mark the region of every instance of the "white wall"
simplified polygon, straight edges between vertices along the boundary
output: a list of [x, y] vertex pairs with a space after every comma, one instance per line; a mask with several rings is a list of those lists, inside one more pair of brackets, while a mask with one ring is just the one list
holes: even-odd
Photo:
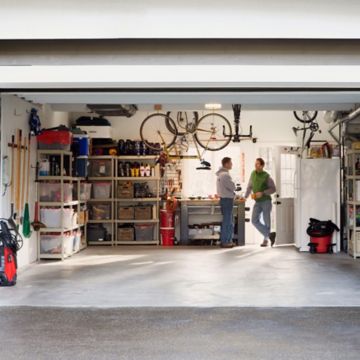
[[[16, 129], [21, 129], [23, 136], [28, 136], [29, 130], [28, 122], [29, 112], [34, 106], [14, 96], [2, 96], [2, 100], [1, 131], [2, 136], [1, 143], [1, 152], [2, 156], [8, 155], [10, 161], [9, 161], [6, 173], [10, 176], [11, 171], [10, 167], [11, 155], [11, 150], [7, 145], [11, 140], [11, 136], [15, 134], [15, 142], [16, 140]], [[21, 267], [35, 261], [37, 257], [37, 242], [36, 233], [33, 232], [29, 239], [24, 238], [24, 243], [23, 247], [18, 253], [18, 265]], [[35, 171], [32, 167], [30, 176], [29, 199], [29, 208], [32, 222], [34, 214], [34, 204], [36, 196]], [[9, 188], [4, 197], [2, 195], [0, 209], [1, 213], [1, 217], [6, 218], [10, 217], [10, 190]], [[31, 165], [33, 168], [36, 164], [36, 143], [32, 138], [31, 151]], [[21, 226], [19, 231], [22, 231]]]
[[[11, 161], [11, 150], [7, 145], [11, 140], [11, 136], [16, 134], [16, 129], [21, 129], [23, 136], [28, 136], [29, 130], [28, 119], [29, 121], [29, 111], [35, 106], [15, 96], [9, 95], [1, 95], [1, 153], [2, 157], [7, 155]], [[23, 247], [18, 253], [18, 266], [22, 267], [37, 260], [37, 236], [34, 231], [29, 239], [24, 238], [24, 243]], [[34, 217], [34, 204], [36, 200], [35, 165], [36, 167], [36, 151], [37, 147], [36, 140], [33, 136], [31, 147], [31, 167], [29, 194], [29, 205], [31, 222]], [[49, 107], [38, 107], [41, 120], [42, 126], [47, 128], [56, 126], [60, 124], [67, 124], [68, 120], [68, 113], [53, 113]], [[10, 190], [8, 190], [5, 195], [1, 197], [0, 206], [0, 216], [7, 219], [10, 215]], [[6, 173], [10, 175], [10, 163], [9, 161]]]
[[0, 0], [0, 35], [2, 39], [63, 39], [86, 38], [223, 38], [295, 38], [299, 39], [306, 38], [360, 38], [358, 19], [360, 4], [355, 0], [336, 1], [318, 0], [275, 0], [271, 1], [263, 0], [252, 1], [242, 0], [224, 0], [220, 2], [213, 0], [188, 0], [176, 1], [154, 0], [150, 2], [143, 0], [134, 1], [130, 0], [115, 1], [111, 0], [104, 0], [100, 2], [96, 0], [79, 1], [65, 0], [61, 1], [49, 0], [16, 0], [18, 1]]

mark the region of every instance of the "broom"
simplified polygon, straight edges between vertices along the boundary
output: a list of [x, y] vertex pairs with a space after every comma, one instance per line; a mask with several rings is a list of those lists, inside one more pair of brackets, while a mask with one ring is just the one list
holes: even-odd
[[31, 235], [31, 227], [29, 209], [29, 202], [28, 204], [29, 198], [29, 189], [30, 179], [31, 159], [30, 154], [31, 146], [30, 148], [31, 142], [31, 134], [29, 134], [28, 141], [28, 149], [27, 170], [27, 174], [26, 195], [26, 202], [24, 207], [23, 222], [23, 233], [24, 237], [29, 238]]

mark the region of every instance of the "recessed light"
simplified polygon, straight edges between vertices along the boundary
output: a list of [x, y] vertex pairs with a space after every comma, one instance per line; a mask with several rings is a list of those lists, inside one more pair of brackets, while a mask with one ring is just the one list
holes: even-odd
[[210, 110], [218, 110], [222, 108], [222, 105], [217, 103], [208, 103], [210, 104], [205, 104], [205, 109]]

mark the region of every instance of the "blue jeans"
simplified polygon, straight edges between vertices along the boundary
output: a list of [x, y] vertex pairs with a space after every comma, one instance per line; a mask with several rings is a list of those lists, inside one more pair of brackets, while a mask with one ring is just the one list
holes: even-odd
[[[268, 200], [264, 201], [257, 201], [254, 206], [252, 214], [252, 220], [251, 218], [252, 223], [259, 232], [263, 235], [265, 240], [267, 240], [269, 236], [271, 228], [271, 216], [272, 204], [271, 200]], [[261, 214], [262, 214], [263, 219], [264, 223], [263, 224], [260, 220]]]
[[220, 239], [222, 244], [232, 243], [234, 225], [233, 227], [233, 206], [234, 202], [233, 198], [221, 198], [220, 201], [221, 210], [223, 218], [222, 221]]

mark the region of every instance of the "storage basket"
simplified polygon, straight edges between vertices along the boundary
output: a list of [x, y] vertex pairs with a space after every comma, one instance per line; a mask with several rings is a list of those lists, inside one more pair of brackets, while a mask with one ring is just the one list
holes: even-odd
[[124, 241], [134, 241], [134, 228], [130, 227], [121, 227], [123, 228], [118, 228], [118, 240], [119, 242]]
[[133, 182], [123, 181], [119, 181], [118, 184], [117, 193], [117, 197], [121, 199], [124, 199], [133, 198], [134, 194]]
[[111, 182], [95, 182], [92, 184], [93, 194], [93, 198], [96, 199], [109, 199], [111, 196]]
[[130, 220], [134, 219], [134, 207], [129, 207], [119, 206], [118, 209], [118, 219], [121, 220]]
[[59, 182], [55, 183], [40, 183], [39, 186], [39, 196], [40, 202], [71, 202], [73, 199], [73, 185], [69, 183], [63, 183], [63, 199], [61, 199], [61, 184], [62, 183]]
[[89, 176], [92, 177], [111, 177], [112, 175], [112, 160], [108, 159], [91, 159], [90, 161], [89, 172]]
[[138, 220], [150, 220], [152, 217], [152, 206], [150, 205], [146, 206], [136, 206], [135, 209], [135, 219]]
[[89, 214], [90, 220], [110, 220], [111, 218], [111, 204], [91, 204], [89, 207]]
[[138, 241], [153, 241], [154, 239], [154, 225], [152, 224], [136, 224], [135, 227], [135, 240]]

